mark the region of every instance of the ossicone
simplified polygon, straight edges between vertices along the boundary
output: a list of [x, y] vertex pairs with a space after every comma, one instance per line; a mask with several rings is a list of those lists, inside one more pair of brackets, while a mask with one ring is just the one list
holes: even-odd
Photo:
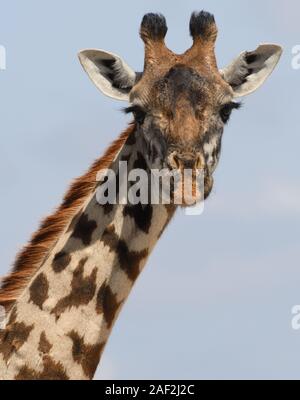
[[215, 21], [215, 19], [213, 15], [205, 11], [199, 12], [193, 12], [191, 16], [190, 23], [190, 33], [194, 41], [198, 39], [205, 41], [210, 41], [215, 42], [217, 35], [217, 27]]
[[149, 13], [144, 16], [141, 24], [140, 33], [141, 37], [144, 42], [153, 41], [162, 41], [165, 37], [168, 29], [165, 17], [161, 14]]

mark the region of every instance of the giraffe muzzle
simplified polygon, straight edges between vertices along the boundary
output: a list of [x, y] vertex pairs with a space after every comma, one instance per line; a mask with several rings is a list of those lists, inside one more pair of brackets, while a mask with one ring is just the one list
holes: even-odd
[[176, 151], [172, 151], [167, 158], [168, 169], [169, 168], [171, 172], [176, 172], [179, 179], [176, 182], [173, 187], [173, 191], [174, 199], [182, 198], [182, 207], [191, 206], [203, 200], [209, 195], [208, 190], [209, 186], [208, 183], [207, 170], [205, 166], [205, 160], [204, 155], [200, 152], [192, 152], [192, 153]]
[[173, 151], [168, 157], [167, 164], [168, 162], [168, 166], [172, 171], [172, 169], [184, 171], [185, 170], [204, 170], [205, 168], [205, 160], [203, 155], [199, 152], [195, 153], [196, 154], [190, 153], [182, 153], [177, 151]]

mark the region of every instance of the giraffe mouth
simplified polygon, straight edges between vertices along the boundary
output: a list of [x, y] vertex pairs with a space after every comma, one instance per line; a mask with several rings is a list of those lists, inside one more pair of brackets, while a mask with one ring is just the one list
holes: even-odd
[[162, 194], [163, 198], [169, 198], [171, 203], [172, 204], [184, 207], [194, 206], [204, 201], [210, 195], [213, 185], [213, 179], [207, 170], [187, 169], [172, 169], [168, 168], [163, 170], [166, 181], [163, 178], [159, 190]]
[[[209, 175], [205, 175], [201, 172], [197, 178], [194, 173], [192, 177], [182, 179], [179, 185], [172, 187], [172, 199], [176, 205], [176, 203], [181, 205], [181, 207], [191, 207], [196, 205], [202, 202], [207, 199], [211, 192], [213, 185], [213, 178]], [[175, 201], [179, 198], [179, 202]]]
[[193, 206], [204, 201], [210, 194], [213, 184], [213, 179], [207, 169], [201, 169], [173, 168], [151, 169], [146, 172], [145, 169], [137, 168], [131, 169], [129, 174], [126, 163], [120, 162], [118, 171], [110, 170], [101, 170], [97, 176], [98, 185], [96, 195], [97, 202], [102, 205], [109, 204], [139, 204], [171, 204], [186, 207]]

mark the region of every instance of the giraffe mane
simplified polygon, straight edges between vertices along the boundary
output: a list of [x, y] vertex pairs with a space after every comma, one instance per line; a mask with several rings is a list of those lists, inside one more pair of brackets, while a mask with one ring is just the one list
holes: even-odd
[[79, 178], [75, 179], [66, 193], [60, 206], [55, 210], [53, 214], [45, 218], [41, 223], [39, 228], [32, 236], [29, 242], [18, 254], [14, 263], [11, 273], [2, 279], [0, 291], [0, 305], [4, 306], [7, 310], [12, 307], [14, 303], [25, 288], [34, 274], [39, 268], [45, 259], [51, 249], [55, 244], [59, 235], [61, 235], [71, 222], [73, 217], [77, 214], [87, 198], [91, 194], [95, 188], [97, 183], [96, 178], [98, 171], [109, 167], [128, 138], [135, 131], [135, 124], [132, 123], [108, 148], [103, 156], [95, 161], [87, 172]]

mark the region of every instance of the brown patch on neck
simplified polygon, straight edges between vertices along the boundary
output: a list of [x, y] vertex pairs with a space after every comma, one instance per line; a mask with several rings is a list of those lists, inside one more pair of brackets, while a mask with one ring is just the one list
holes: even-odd
[[100, 357], [104, 347], [104, 343], [93, 345], [89, 345], [84, 343], [83, 337], [80, 337], [78, 333], [73, 330], [68, 335], [73, 343], [72, 350], [72, 354], [74, 361], [80, 364], [86, 376], [90, 379], [92, 379], [95, 373], [97, 367], [100, 360]]
[[9, 309], [17, 299], [20, 293], [26, 286], [36, 271], [41, 265], [49, 252], [56, 242], [58, 238], [68, 226], [83, 205], [86, 199], [95, 189], [97, 185], [96, 178], [98, 171], [109, 167], [124, 144], [133, 135], [136, 128], [135, 124], [131, 124], [127, 130], [123, 132], [117, 140], [109, 147], [104, 156], [96, 161], [85, 175], [75, 180], [71, 187], [65, 196], [62, 203], [55, 213], [43, 221], [38, 231], [32, 236], [31, 240], [19, 254], [16, 259], [12, 273], [3, 279], [0, 291], [0, 304]]
[[0, 353], [2, 353], [5, 362], [7, 362], [14, 352], [20, 349], [22, 345], [26, 342], [31, 332], [34, 327], [34, 325], [27, 326], [24, 322], [16, 322], [17, 314], [16, 308], [11, 313], [10, 319], [7, 326], [5, 330], [0, 330]]
[[104, 232], [101, 240], [104, 244], [110, 248], [110, 251], [115, 252], [118, 258], [119, 263], [120, 267], [127, 275], [130, 280], [135, 281], [139, 274], [140, 270], [140, 262], [148, 256], [148, 248], [141, 251], [130, 251], [125, 241], [119, 238], [115, 231], [114, 226], [109, 226]]
[[98, 292], [96, 302], [96, 310], [97, 314], [103, 314], [106, 322], [109, 329], [111, 328], [114, 321], [117, 313], [120, 308], [122, 301], [117, 301], [116, 296], [105, 281], [101, 286]]
[[54, 272], [59, 273], [63, 271], [69, 264], [71, 261], [72, 256], [69, 254], [63, 251], [61, 251], [55, 255], [52, 265]]
[[84, 245], [87, 246], [91, 243], [92, 235], [94, 231], [97, 227], [97, 223], [93, 220], [89, 220], [88, 216], [86, 214], [82, 214], [74, 229], [72, 236], [74, 238], [81, 240]]
[[40, 273], [34, 280], [29, 289], [30, 295], [29, 303], [30, 302], [31, 302], [38, 306], [41, 310], [44, 303], [48, 298], [48, 294], [49, 286], [48, 280], [45, 274], [44, 273]]
[[48, 340], [44, 331], [43, 331], [40, 336], [40, 339], [38, 349], [42, 354], [48, 354], [53, 346]]
[[41, 354], [43, 362], [43, 369], [41, 373], [25, 365], [21, 367], [18, 373], [15, 377], [16, 380], [68, 380], [69, 378], [67, 375], [63, 366], [60, 362], [55, 362], [49, 354], [52, 347], [53, 347], [48, 340], [44, 331], [40, 334], [40, 339], [38, 349]]
[[63, 366], [60, 362], [55, 362], [49, 355], [45, 355], [43, 359], [43, 368], [42, 372], [39, 372], [26, 366], [21, 367], [19, 373], [15, 376], [15, 380], [70, 380]]
[[71, 308], [72, 306], [77, 307], [81, 305], [87, 305], [93, 298], [95, 294], [96, 290], [96, 284], [97, 268], [95, 267], [92, 272], [90, 276], [86, 277], [83, 276], [84, 272], [84, 266], [88, 258], [83, 258], [79, 263], [75, 271], [74, 270], [71, 286], [72, 289], [70, 294], [58, 301], [58, 302], [54, 309], [50, 312], [54, 314], [58, 317], [67, 309]]

